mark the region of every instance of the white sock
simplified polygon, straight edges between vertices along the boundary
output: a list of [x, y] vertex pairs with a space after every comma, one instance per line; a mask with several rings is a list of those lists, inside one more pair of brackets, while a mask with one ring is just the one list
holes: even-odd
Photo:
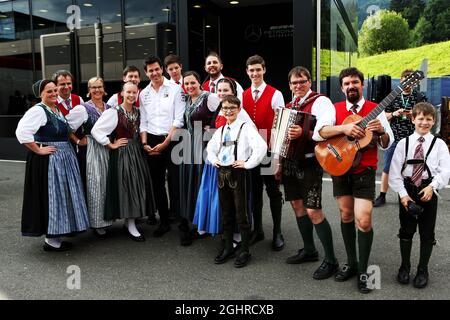
[[197, 231], [199, 235], [207, 234], [206, 233], [206, 231], [201, 231], [199, 230]]
[[239, 233], [234, 233], [233, 236], [233, 246], [234, 248], [238, 246], [237, 245], [241, 242], [241, 234]]
[[94, 230], [96, 231], [94, 232], [96, 232], [100, 235], [104, 235], [106, 234], [106, 230], [103, 228], [98, 228]]
[[135, 220], [134, 218], [132, 219], [127, 219], [125, 220], [125, 224], [127, 225], [129, 233], [136, 237], [137, 237], [141, 236], [140, 232], [137, 229], [135, 224]]
[[60, 248], [62, 240], [61, 242], [60, 238], [45, 238], [45, 242], [49, 245], [56, 248]]

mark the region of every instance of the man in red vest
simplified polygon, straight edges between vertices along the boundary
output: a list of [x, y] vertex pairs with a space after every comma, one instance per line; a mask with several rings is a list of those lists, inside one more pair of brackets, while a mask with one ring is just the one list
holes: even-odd
[[[290, 264], [297, 264], [314, 261], [318, 261], [318, 253], [315, 247], [313, 233], [314, 227], [324, 249], [325, 257], [321, 265], [313, 274], [313, 278], [318, 280], [330, 278], [338, 271], [338, 264], [334, 252], [331, 227], [322, 210], [321, 199], [323, 170], [316, 158], [314, 151], [315, 143], [313, 139], [319, 134], [312, 128], [306, 133], [300, 125], [292, 125], [288, 132], [290, 140], [304, 138], [305, 143], [302, 147], [304, 151], [298, 159], [282, 159], [278, 172], [282, 174], [282, 180], [284, 187], [286, 200], [290, 202], [295, 214], [299, 231], [304, 243], [304, 248], [300, 249], [297, 254], [288, 258], [286, 262]], [[330, 99], [325, 96], [311, 90], [311, 79], [310, 72], [306, 68], [297, 66], [292, 69], [288, 76], [290, 88], [294, 98], [285, 108], [292, 109], [310, 114], [315, 117], [316, 121], [330, 113], [334, 113], [334, 107]]]
[[[260, 132], [264, 131], [263, 139], [269, 144], [270, 133], [276, 109], [284, 106], [284, 100], [281, 92], [264, 82], [264, 75], [266, 71], [264, 59], [260, 56], [256, 55], [248, 58], [246, 64], [246, 70], [252, 84], [243, 94], [243, 106], [253, 121]], [[254, 243], [265, 238], [262, 225], [263, 189], [265, 183], [266, 191], [269, 197], [273, 223], [273, 233], [272, 250], [279, 251], [284, 248], [284, 239], [281, 232], [282, 198], [282, 194], [279, 187], [279, 181], [276, 180], [274, 174], [268, 175], [261, 175], [261, 166], [252, 169], [253, 216], [254, 220], [254, 228], [251, 242]]]
[[[132, 66], [127, 66], [123, 71], [123, 81], [124, 83], [128, 82], [132, 82], [134, 84], [138, 86], [140, 82], [140, 73], [139, 69], [135, 66], [131, 65]], [[122, 104], [123, 100], [123, 97], [122, 97], [120, 92], [111, 96], [107, 103], [110, 107], [117, 107], [117, 106]], [[136, 106], [139, 107], [139, 99], [137, 99], [136, 102]], [[139, 92], [140, 94], [140, 90], [139, 88]]]
[[[383, 149], [387, 149], [393, 140], [393, 133], [383, 110], [377, 118], [368, 122], [366, 129], [374, 133], [374, 141], [365, 148], [360, 151], [359, 163], [354, 163], [354, 167], [342, 176], [332, 177], [333, 183], [333, 194], [337, 201], [341, 215], [341, 229], [348, 259], [347, 263], [335, 276], [335, 281], [345, 281], [358, 274], [357, 284], [360, 293], [369, 293], [373, 288], [368, 281], [367, 267], [373, 240], [372, 215], [372, 201], [375, 195], [375, 175], [377, 167], [377, 145]], [[377, 105], [364, 99], [363, 94], [364, 76], [357, 68], [348, 68], [341, 71], [339, 78], [342, 92], [346, 95], [346, 101], [335, 103], [335, 112], [318, 122], [316, 126], [321, 138], [316, 140], [323, 140], [342, 134], [358, 140], [365, 136], [365, 130], [358, 126], [359, 121], [343, 125], [344, 119], [354, 113], [364, 117], [370, 113]], [[356, 245], [356, 238], [358, 243], [359, 262], [357, 259]], [[355, 218], [358, 231], [355, 230]]]
[[53, 75], [52, 80], [56, 83], [58, 91], [57, 105], [60, 110], [65, 117], [69, 112], [70, 110], [76, 106], [84, 103], [83, 99], [79, 96], [75, 94], [72, 94], [73, 86], [73, 75], [69, 71], [65, 70], [59, 70]]
[[226, 78], [234, 81], [236, 85], [237, 96], [241, 102], [242, 101], [243, 87], [234, 79], [229, 77], [225, 77], [222, 73], [223, 66], [222, 61], [219, 55], [215, 52], [210, 52], [205, 60], [205, 67], [204, 65], [205, 70], [208, 74], [209, 78], [203, 82], [202, 86], [203, 90], [208, 91], [212, 93], [217, 93], [217, 86], [219, 79]]

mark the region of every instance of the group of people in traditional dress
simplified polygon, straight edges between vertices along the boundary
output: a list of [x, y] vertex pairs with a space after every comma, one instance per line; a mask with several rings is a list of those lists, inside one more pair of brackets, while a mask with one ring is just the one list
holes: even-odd
[[[188, 246], [195, 240], [210, 235], [221, 235], [221, 245], [213, 263], [222, 264], [233, 258], [236, 268], [245, 267], [251, 260], [250, 246], [264, 239], [262, 216], [264, 184], [268, 195], [273, 223], [271, 247], [275, 251], [283, 250], [285, 242], [281, 229], [283, 199], [280, 184], [284, 186], [285, 200], [291, 203], [304, 246], [285, 262], [292, 264], [319, 261], [313, 234], [315, 228], [324, 253], [324, 259], [312, 275], [317, 280], [333, 277], [337, 281], [345, 281], [357, 275], [357, 289], [364, 294], [371, 291], [367, 269], [374, 235], [372, 217], [378, 147], [393, 153], [389, 184], [399, 194], [401, 266], [397, 278], [400, 283], [409, 283], [411, 241], [418, 225], [421, 238], [419, 267], [413, 282], [415, 287], [422, 288], [428, 284], [428, 264], [433, 246], [437, 207], [437, 191], [446, 186], [450, 176], [450, 157], [446, 144], [429, 133], [435, 119], [434, 107], [426, 103], [418, 103], [412, 110], [396, 109], [383, 111], [363, 128], [358, 121], [344, 121], [351, 115], [368, 116], [378, 105], [363, 98], [364, 76], [356, 67], [341, 70], [339, 78], [345, 101], [334, 104], [324, 95], [313, 91], [310, 71], [300, 66], [293, 67], [287, 77], [293, 100], [286, 104], [280, 91], [265, 82], [266, 63], [260, 55], [247, 58], [246, 71], [252, 85], [246, 90], [235, 80], [222, 74], [223, 64], [218, 54], [213, 52], [205, 58], [206, 82], [194, 71], [182, 72], [181, 58], [171, 54], [162, 61], [157, 56], [149, 56], [144, 62], [144, 71], [150, 81], [148, 87], [139, 90], [140, 70], [132, 65], [124, 69], [122, 91], [115, 94], [105, 103], [106, 90], [103, 79], [94, 76], [87, 82], [89, 102], [72, 93], [73, 76], [67, 71], [57, 71], [52, 80], [40, 80], [33, 85], [33, 92], [42, 101], [29, 110], [19, 122], [16, 132], [18, 140], [30, 150], [27, 159], [22, 217], [22, 235], [27, 236], [45, 236], [44, 251], [66, 251], [73, 245], [61, 238], [92, 228], [97, 237], [106, 237], [113, 222], [124, 219], [124, 231], [133, 241], [144, 242], [145, 237], [138, 228], [139, 220], [146, 217], [149, 225], [158, 225], [152, 235], [159, 238], [171, 230], [172, 219], [177, 218], [181, 245]], [[341, 135], [356, 140], [363, 139], [369, 130], [374, 137], [368, 147], [359, 150], [358, 162], [342, 176], [332, 176], [333, 190], [341, 215], [341, 229], [348, 261], [340, 268], [335, 254], [331, 227], [322, 208], [322, 183], [323, 171], [315, 152], [316, 143]], [[304, 139], [302, 153], [296, 159], [280, 158], [271, 153], [271, 133], [276, 113], [281, 107], [305, 113], [316, 119], [316, 125], [306, 130], [299, 124], [292, 124], [286, 133], [289, 140]], [[410, 118], [415, 128], [401, 140], [392, 132], [390, 120], [405, 115]], [[416, 215], [417, 207], [423, 211]], [[164, 76], [165, 69], [171, 78]]]

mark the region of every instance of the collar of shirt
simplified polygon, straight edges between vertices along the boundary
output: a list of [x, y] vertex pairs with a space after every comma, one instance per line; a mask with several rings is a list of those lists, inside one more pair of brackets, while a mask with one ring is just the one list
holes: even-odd
[[216, 88], [216, 92], [217, 90], [217, 85], [218, 81], [224, 78], [225, 78], [223, 74], [221, 73], [218, 78], [214, 80], [214, 81], [210, 79], [210, 81], [209, 85], [211, 86], [211, 83], [214, 83]]
[[66, 104], [65, 103], [65, 101], [68, 100], [71, 102], [72, 102], [71, 95], [70, 95], [68, 99], [64, 99], [60, 96], [57, 97], [57, 102], [60, 103]]
[[[358, 107], [357, 110], [358, 114], [359, 112], [362, 108], [362, 106], [363, 106], [365, 102], [365, 98], [363, 96], [359, 102], [357, 102]], [[347, 100], [346, 103], [346, 107], [347, 111], [350, 111], [353, 105], [353, 103], [352, 103]]]
[[[304, 97], [300, 98], [299, 103], [299, 105], [300, 107], [309, 96], [312, 92], [311, 88], [306, 94]], [[294, 100], [295, 102], [295, 97]]]
[[259, 87], [255, 87], [252, 85], [251, 89], [252, 91], [252, 95], [256, 89], [257, 90], [259, 91], [258, 94], [260, 98], [265, 89], [267, 85], [264, 81], [263, 81], [261, 85]]
[[239, 119], [236, 119], [233, 123], [229, 125], [227, 124], [224, 125], [224, 135], [226, 131], [228, 126], [230, 127], [230, 133], [236, 131], [234, 130], [239, 130], [241, 126], [241, 125], [245, 122]]
[[[177, 83], [172, 77], [169, 81], [170, 83], [177, 84]], [[179, 84], [177, 85], [183, 85], [183, 77], [181, 77], [179, 81]]]
[[[411, 142], [415, 144], [421, 136], [421, 135], [416, 132], [414, 132], [410, 137], [410, 144]], [[423, 136], [425, 140], [425, 143], [431, 143], [431, 142], [434, 137], [430, 132]]]
[[[170, 86], [170, 80], [169, 80], [165, 77], [163, 77], [164, 79], [163, 83], [161, 87], [161, 88], [166, 86]], [[149, 89], [155, 90], [153, 88], [153, 84], [151, 81], [149, 85], [148, 84]]]

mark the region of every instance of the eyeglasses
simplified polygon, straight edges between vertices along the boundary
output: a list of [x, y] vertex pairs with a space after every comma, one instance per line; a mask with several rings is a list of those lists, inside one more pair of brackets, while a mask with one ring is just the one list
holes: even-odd
[[290, 84], [294, 86], [298, 85], [302, 85], [306, 84], [309, 80], [301, 80], [297, 81], [290, 81]]
[[225, 112], [232, 111], [234, 111], [239, 108], [235, 106], [230, 106], [232, 107], [222, 107], [222, 110]]

